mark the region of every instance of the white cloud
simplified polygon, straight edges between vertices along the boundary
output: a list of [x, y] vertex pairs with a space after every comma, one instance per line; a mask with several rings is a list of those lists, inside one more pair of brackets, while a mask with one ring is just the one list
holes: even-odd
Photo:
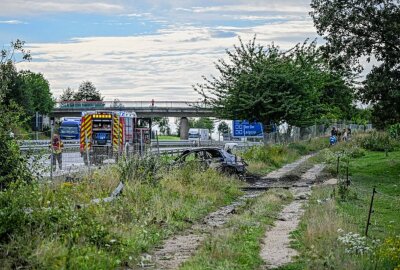
[[266, 12], [274, 12], [297, 13], [307, 13], [309, 9], [303, 5], [296, 5], [294, 4], [290, 5], [279, 3], [275, 4], [271, 3], [267, 5], [263, 4], [264, 5], [234, 5], [216, 6], [194, 7], [190, 10], [196, 13], [219, 12], [255, 12], [259, 13]]
[[[241, 36], [244, 41], [251, 39], [256, 33], [258, 42], [265, 44], [274, 41], [283, 48], [289, 48], [298, 42], [302, 42], [306, 37], [312, 37], [316, 35], [311, 21], [291, 21], [281, 23], [267, 24], [249, 28], [227, 27], [206, 28], [202, 27], [185, 26], [160, 30], [157, 34], [128, 37], [105, 37], [77, 38], [67, 43], [45, 43], [31, 44], [30, 49], [33, 54], [33, 62], [17, 64], [19, 68], [30, 69], [36, 72], [42, 72], [50, 82], [53, 91], [56, 97], [67, 87], [77, 88], [80, 82], [87, 80], [92, 81], [105, 96], [108, 101], [116, 97], [122, 100], [156, 99], [161, 100], [194, 100], [199, 97], [193, 90], [191, 85], [202, 81], [201, 76], [215, 74], [214, 62], [219, 58], [225, 56], [225, 49], [229, 48], [238, 43], [237, 35]], [[231, 32], [225, 37], [214, 32]]]
[[76, 0], [72, 1], [40, 0], [2, 0], [0, 11], [0, 16], [27, 15], [37, 15], [45, 13], [73, 12], [88, 13], [111, 13], [120, 12], [124, 10], [123, 6], [112, 3], [92, 1], [82, 1]]
[[5, 21], [0, 21], [0, 24], [15, 24], [13, 25], [18, 24], [25, 24], [27, 23], [19, 20], [3, 20]]

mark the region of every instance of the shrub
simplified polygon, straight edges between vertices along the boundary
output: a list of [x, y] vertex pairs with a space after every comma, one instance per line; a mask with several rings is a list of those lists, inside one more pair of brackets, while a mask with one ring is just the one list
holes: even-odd
[[393, 151], [397, 146], [398, 148], [398, 142], [397, 142], [392, 138], [391, 138], [387, 132], [380, 132], [374, 131], [366, 135], [357, 137], [356, 140], [358, 144], [362, 147], [367, 150], [376, 151]]
[[399, 123], [392, 125], [388, 128], [388, 132], [391, 138], [396, 139], [400, 139], [400, 123]]
[[298, 156], [297, 152], [283, 145], [271, 145], [273, 146], [268, 145], [268, 146], [257, 147], [253, 147], [244, 152], [243, 156], [245, 160], [261, 162], [267, 165], [270, 165], [274, 167], [279, 167], [288, 161], [294, 160]]

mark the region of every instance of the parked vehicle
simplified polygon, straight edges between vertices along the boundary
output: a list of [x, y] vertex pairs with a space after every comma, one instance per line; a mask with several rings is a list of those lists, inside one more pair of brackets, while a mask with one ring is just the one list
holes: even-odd
[[80, 134], [80, 151], [85, 163], [100, 164], [107, 159], [117, 159], [124, 151], [129, 152], [134, 152], [143, 153], [145, 144], [150, 144], [150, 127], [146, 128], [140, 125], [142, 118], [138, 119], [135, 113], [118, 112], [108, 111], [96, 111], [94, 112], [88, 112], [83, 115], [81, 122], [82, 122]]
[[189, 149], [184, 151], [180, 156], [176, 158], [174, 164], [184, 164], [191, 161], [198, 162], [203, 166], [209, 168], [213, 168], [218, 170], [229, 175], [237, 175], [243, 178], [246, 172], [247, 163], [241, 158], [235, 155], [231, 154], [224, 150], [216, 147], [203, 147], [201, 148]]
[[61, 140], [78, 140], [80, 136], [80, 132], [81, 118], [79, 117], [72, 117], [70, 118], [63, 118], [60, 125], [59, 132], [59, 133]]
[[191, 141], [202, 141], [209, 140], [210, 134], [209, 136], [209, 131], [208, 129], [194, 128], [190, 128], [188, 134], [189, 132], [188, 140]]

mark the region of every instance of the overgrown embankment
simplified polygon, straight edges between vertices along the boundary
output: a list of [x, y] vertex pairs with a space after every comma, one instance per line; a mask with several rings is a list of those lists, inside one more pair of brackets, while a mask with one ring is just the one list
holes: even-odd
[[[295, 240], [294, 245], [301, 253], [297, 261], [279, 269], [395, 269], [400, 267], [400, 217], [399, 213], [400, 205], [400, 158], [399, 143], [391, 139], [384, 133], [371, 133], [354, 138], [351, 142], [343, 143], [328, 150], [322, 151], [319, 158], [328, 162], [332, 174], [336, 174], [339, 167], [338, 186], [322, 186], [314, 189], [312, 197], [303, 217], [300, 227], [293, 235]], [[373, 187], [376, 187], [377, 193], [375, 194], [370, 223], [368, 230], [368, 237], [365, 237], [366, 228]], [[349, 182], [347, 182], [347, 170], [349, 174]]]
[[[121, 266], [135, 265], [139, 259], [138, 255], [158, 244], [163, 239], [177, 231], [187, 227], [213, 209], [231, 202], [241, 193], [238, 188], [240, 182], [235, 179], [225, 177], [212, 170], [202, 171], [193, 165], [170, 171], [162, 170], [155, 174], [153, 169], [159, 168], [154, 164], [142, 161], [138, 163], [132, 162], [121, 167], [111, 167], [75, 184], [60, 184], [16, 183], [0, 194], [0, 265], [7, 269], [15, 268], [56, 269], [114, 269]], [[125, 177], [126, 184], [121, 197], [110, 203], [90, 204], [90, 199], [106, 196], [116, 185], [121, 176]]]
[[315, 138], [307, 141], [293, 143], [286, 145], [278, 144], [280, 145], [269, 145], [262, 147], [255, 147], [251, 148], [243, 153], [244, 158], [249, 164], [248, 169], [250, 173], [257, 175], [264, 175], [272, 171], [296, 160], [301, 156], [318, 151], [328, 146], [329, 142], [327, 138]]

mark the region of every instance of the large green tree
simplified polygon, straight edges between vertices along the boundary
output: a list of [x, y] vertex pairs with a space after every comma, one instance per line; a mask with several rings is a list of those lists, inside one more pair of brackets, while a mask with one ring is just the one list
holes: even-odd
[[41, 73], [34, 73], [30, 71], [21, 71], [18, 75], [22, 92], [30, 96], [32, 106], [28, 109], [27, 107], [27, 113], [31, 113], [38, 112], [45, 115], [49, 114], [53, 110], [55, 102], [50, 91], [50, 87], [48, 82]]
[[212, 133], [214, 129], [214, 121], [207, 117], [201, 117], [199, 118], [192, 121], [193, 122], [189, 121], [189, 123], [190, 127], [195, 128], [208, 129], [210, 133]]
[[61, 103], [66, 101], [69, 102], [67, 101], [72, 101], [74, 100], [74, 96], [75, 92], [69, 87], [67, 87], [67, 88], [63, 90], [62, 94], [60, 95], [59, 99]]
[[104, 99], [103, 98], [92, 82], [88, 81], [83, 81], [80, 85], [77, 92], [74, 95], [74, 100], [79, 101], [101, 101]]
[[29, 52], [23, 49], [24, 42], [18, 40], [12, 43], [10, 49], [1, 51], [0, 66], [0, 151], [0, 191], [8, 186], [11, 182], [22, 181], [31, 181], [33, 178], [29, 170], [28, 171], [26, 160], [21, 156], [18, 144], [13, 135], [13, 130], [20, 128], [22, 122], [26, 118], [21, 107], [12, 100], [7, 100], [6, 97], [14, 88], [17, 81], [17, 72], [15, 68], [15, 62], [14, 58], [17, 53], [22, 60], [30, 60], [30, 56]]
[[367, 103], [371, 102], [373, 106], [373, 115], [375, 119], [375, 123], [381, 126], [400, 121], [400, 87], [399, 80], [400, 58], [400, 2], [396, 0], [312, 0], [311, 5], [313, 9], [311, 14], [318, 32], [328, 42], [323, 47], [324, 52], [332, 59], [332, 65], [345, 69], [351, 68], [361, 72], [360, 58], [364, 57], [368, 61], [376, 59], [377, 63], [368, 75], [359, 91], [361, 100]]
[[209, 79], [204, 77], [205, 83], [196, 85], [193, 89], [203, 96], [206, 102], [212, 106], [220, 118], [231, 119], [238, 119], [261, 122], [266, 126], [272, 123], [279, 123], [286, 122], [290, 125], [305, 126], [312, 124], [318, 119], [331, 115], [341, 119], [350, 109], [352, 100], [352, 90], [344, 78], [344, 74], [330, 69], [329, 64], [324, 58], [321, 51], [317, 47], [315, 42], [299, 44], [287, 51], [282, 51], [273, 44], [266, 47], [256, 44], [256, 38], [245, 44], [240, 40], [239, 46], [234, 46], [233, 51], [227, 51], [228, 60], [220, 59], [215, 65], [220, 77], [213, 76]]

